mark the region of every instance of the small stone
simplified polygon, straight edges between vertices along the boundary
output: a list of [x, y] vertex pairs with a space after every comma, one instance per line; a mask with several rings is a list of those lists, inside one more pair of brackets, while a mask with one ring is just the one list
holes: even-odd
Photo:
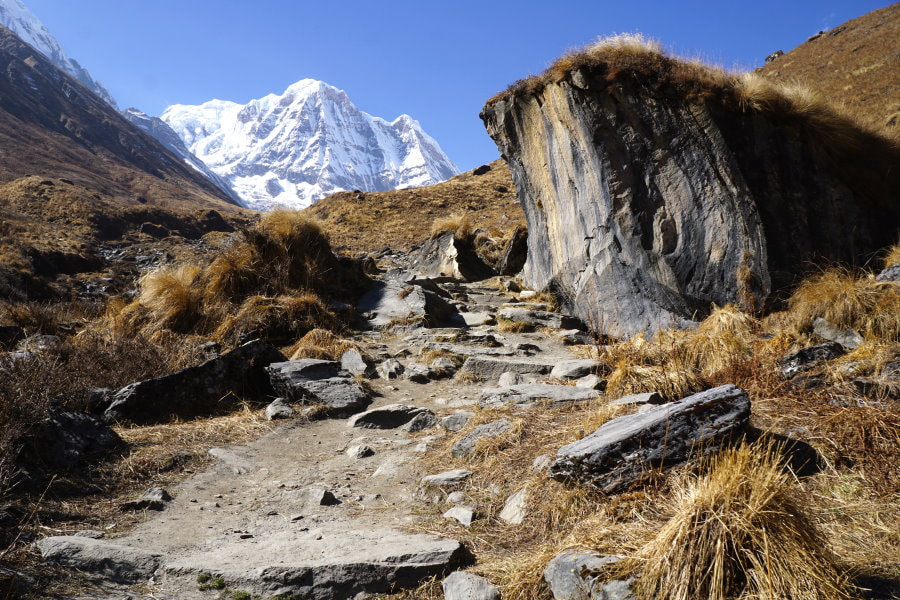
[[474, 415], [474, 413], [467, 411], [460, 411], [451, 415], [445, 416], [441, 421], [441, 426], [448, 431], [453, 432], [459, 432], [465, 427], [467, 423]]
[[537, 456], [533, 461], [531, 468], [534, 472], [546, 471], [549, 467], [553, 460], [553, 455], [548, 453]]
[[376, 369], [377, 374], [383, 379], [388, 380], [399, 378], [403, 373], [404, 369], [403, 365], [397, 360], [392, 358], [386, 360], [379, 365]]
[[285, 399], [281, 398], [278, 398], [267, 406], [265, 413], [267, 420], [287, 419], [292, 417], [295, 413], [294, 409], [288, 405]]
[[461, 571], [456, 571], [448, 576], [442, 583], [442, 587], [444, 600], [500, 600], [500, 593], [498, 588], [490, 583], [485, 579], [474, 574]]
[[609, 405], [655, 405], [664, 403], [664, 399], [658, 392], [652, 392], [650, 393], [644, 393], [627, 395], [611, 401]]
[[524, 290], [519, 293], [519, 298], [522, 299], [529, 299], [535, 297], [537, 294], [537, 292], [532, 290]]
[[360, 459], [368, 457], [374, 455], [375, 451], [370, 447], [366, 445], [356, 445], [351, 447], [346, 450], [346, 455], [352, 458]]
[[459, 485], [472, 475], [472, 471], [464, 469], [456, 469], [437, 474], [425, 476], [421, 482], [424, 487], [445, 487]]
[[418, 363], [410, 363], [407, 367], [404, 373], [404, 378], [415, 383], [425, 384], [430, 381], [432, 374], [431, 370], [428, 366]]
[[443, 513], [443, 517], [449, 519], [454, 519], [464, 526], [468, 528], [471, 524], [475, 517], [475, 513], [473, 509], [467, 506], [455, 506]]
[[606, 383], [605, 381], [595, 374], [588, 374], [576, 380], [575, 385], [576, 387], [595, 390], [604, 388]]
[[341, 368], [355, 376], [364, 376], [368, 374], [370, 370], [370, 366], [361, 353], [355, 349], [350, 349], [341, 354], [340, 361]]
[[557, 362], [551, 371], [550, 376], [557, 379], [577, 379], [590, 374], [596, 374], [604, 365], [598, 361], [587, 359], [572, 359], [570, 360], [564, 360]]
[[437, 422], [436, 416], [431, 411], [423, 411], [418, 414], [404, 426], [401, 428], [405, 431], [413, 433], [430, 429], [436, 426]]
[[466, 496], [464, 492], [460, 491], [454, 491], [447, 496], [446, 502], [450, 504], [458, 504], [465, 501]]
[[528, 500], [528, 490], [524, 488], [509, 496], [498, 516], [502, 520], [511, 525], [518, 525], [523, 522], [527, 514], [526, 507]]
[[507, 387], [515, 385], [522, 383], [522, 377], [518, 373], [510, 372], [505, 372], [500, 375], [498, 382], [499, 387]]
[[864, 341], [862, 336], [852, 328], [839, 328], [821, 317], [817, 317], [813, 323], [813, 332], [820, 337], [830, 341], [838, 343], [844, 348], [848, 350], [853, 350], [859, 347]]
[[166, 503], [170, 502], [172, 498], [167, 491], [161, 488], [151, 488], [140, 497], [140, 498], [126, 502], [121, 505], [121, 509], [134, 511], [143, 510], [152, 510], [159, 511], [164, 510]]

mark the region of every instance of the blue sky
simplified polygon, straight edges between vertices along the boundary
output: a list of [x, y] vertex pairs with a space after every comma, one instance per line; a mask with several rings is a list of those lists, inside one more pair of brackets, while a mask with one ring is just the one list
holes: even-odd
[[345, 90], [359, 109], [390, 120], [405, 112], [418, 119], [463, 171], [498, 158], [498, 153], [477, 116], [484, 101], [516, 79], [538, 72], [567, 49], [584, 45], [600, 35], [638, 31], [658, 39], [680, 54], [698, 56], [727, 67], [754, 68], [776, 49], [790, 50], [811, 35], [889, 3], [860, 0], [755, 0], [751, 2], [674, 0], [510, 1], [411, 2], [266, 0], [24, 0], [68, 52], [109, 88], [121, 107], [135, 106], [157, 116], [171, 103], [193, 104], [216, 98], [242, 102], [274, 92], [280, 93], [292, 82], [307, 77], [320, 79]]

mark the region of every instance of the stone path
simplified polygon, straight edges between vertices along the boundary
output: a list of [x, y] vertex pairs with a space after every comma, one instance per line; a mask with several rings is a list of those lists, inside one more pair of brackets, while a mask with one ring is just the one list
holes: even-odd
[[[210, 451], [217, 461], [206, 471], [190, 477], [170, 491], [175, 498], [162, 511], [120, 537], [97, 539], [82, 537], [48, 538], [37, 545], [47, 558], [83, 570], [100, 585], [83, 598], [185, 599], [218, 597], [199, 588], [217, 585], [270, 598], [352, 598], [414, 586], [431, 575], [447, 575], [465, 562], [467, 554], [458, 541], [410, 532], [422, 476], [415, 459], [442, 435], [452, 435], [439, 426], [412, 434], [401, 427], [386, 429], [352, 427], [353, 420], [343, 418], [308, 422], [300, 419], [287, 422], [249, 444]], [[408, 368], [426, 350], [447, 350], [467, 358], [471, 378], [446, 378], [446, 371], [434, 370], [424, 384], [403, 378], [370, 380], [376, 395], [368, 410], [399, 404], [430, 410], [437, 418], [421, 422], [426, 427], [462, 408], [476, 406], [504, 372], [516, 372], [516, 379], [544, 377], [557, 363], [573, 357], [559, 338], [541, 333], [499, 333], [493, 324], [454, 328], [418, 328], [405, 333], [364, 332], [358, 338], [368, 354], [380, 361], [395, 357]], [[480, 314], [469, 322], [494, 321], [498, 309], [515, 298], [486, 284], [441, 284], [462, 315]], [[575, 399], [590, 397], [588, 390], [567, 386], [552, 386], [580, 394]], [[528, 305], [517, 305], [517, 314], [528, 313]], [[528, 398], [527, 385], [514, 395]]]

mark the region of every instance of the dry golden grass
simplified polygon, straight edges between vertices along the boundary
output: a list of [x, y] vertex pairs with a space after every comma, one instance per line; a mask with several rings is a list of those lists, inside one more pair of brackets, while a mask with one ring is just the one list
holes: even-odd
[[318, 296], [309, 292], [291, 296], [279, 296], [275, 297], [251, 296], [243, 302], [234, 314], [226, 316], [216, 330], [212, 333], [212, 337], [231, 345], [237, 345], [242, 335], [250, 335], [265, 339], [276, 345], [287, 344], [315, 328], [339, 329], [340, 324], [337, 318], [324, 304]]
[[883, 259], [883, 263], [884, 267], [888, 267], [900, 264], [900, 243], [889, 248]]
[[651, 392], [657, 392], [668, 400], [676, 400], [696, 392], [706, 389], [709, 385], [700, 374], [683, 364], [672, 362], [665, 365], [650, 365], [630, 364], [624, 360], [617, 363], [608, 378], [607, 391], [610, 395], [619, 397], [624, 395]]
[[503, 333], [520, 333], [532, 331], [535, 328], [529, 323], [521, 321], [516, 321], [508, 319], [498, 318], [497, 321], [496, 331]]
[[182, 332], [190, 331], [202, 316], [202, 292], [198, 280], [203, 269], [198, 265], [189, 263], [175, 266], [166, 266], [150, 272], [141, 278], [139, 282], [140, 293], [136, 302], [143, 310], [145, 317], [156, 324], [158, 328]]
[[815, 318], [821, 317], [838, 327], [856, 329], [864, 338], [900, 344], [900, 286], [890, 282], [878, 282], [870, 275], [858, 275], [842, 269], [831, 269], [802, 281], [789, 300], [790, 314], [797, 331], [802, 333], [810, 330]]
[[432, 225], [430, 234], [431, 238], [435, 238], [445, 233], [453, 233], [454, 237], [461, 240], [467, 240], [471, 238], [473, 234], [473, 226], [471, 220], [467, 214], [456, 214], [451, 216], [436, 218]]
[[752, 356], [754, 342], [760, 330], [760, 325], [757, 319], [741, 311], [732, 304], [724, 307], [715, 307], [709, 316], [693, 331], [688, 336], [686, 347], [689, 361], [698, 366], [702, 374], [708, 377], [731, 368], [736, 364], [747, 360]]
[[849, 584], [836, 565], [823, 536], [806, 510], [799, 486], [793, 475], [782, 467], [780, 454], [774, 448], [742, 446], [725, 450], [713, 459], [708, 472], [675, 489], [675, 504], [672, 516], [651, 540], [632, 557], [632, 569], [640, 574], [637, 586], [638, 597], [646, 599], [689, 600], [700, 597], [718, 600], [740, 597], [805, 600], [836, 600], [852, 598]]
[[351, 349], [360, 350], [359, 346], [355, 342], [343, 338], [326, 329], [317, 328], [311, 330], [287, 349], [286, 353], [292, 361], [304, 358], [312, 358], [328, 360], [339, 360], [341, 355], [346, 351]]

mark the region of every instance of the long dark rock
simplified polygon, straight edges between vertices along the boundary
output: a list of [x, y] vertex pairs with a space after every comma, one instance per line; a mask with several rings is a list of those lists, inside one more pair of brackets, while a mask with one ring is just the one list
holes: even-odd
[[687, 460], [696, 454], [713, 452], [747, 426], [750, 413], [750, 401], [743, 390], [733, 385], [725, 385], [696, 394], [675, 402], [656, 406], [644, 412], [625, 416], [609, 421], [588, 436], [561, 448], [549, 469], [550, 476], [555, 479], [593, 485], [607, 493], [623, 491], [650, 470], [668, 468]]
[[342, 370], [338, 362], [314, 359], [301, 360], [273, 363], [267, 369], [271, 377], [272, 385], [280, 395], [294, 402], [320, 404], [324, 406], [330, 416], [344, 416], [363, 410], [370, 402], [368, 395], [347, 371]]
[[159, 423], [178, 418], [193, 418], [221, 412], [239, 405], [243, 401], [261, 401], [274, 394], [265, 368], [272, 363], [286, 360], [284, 355], [269, 344], [254, 340], [218, 357], [209, 360], [200, 365], [181, 370], [170, 375], [130, 384], [116, 393], [104, 416], [109, 421], [126, 421], [139, 424]]

